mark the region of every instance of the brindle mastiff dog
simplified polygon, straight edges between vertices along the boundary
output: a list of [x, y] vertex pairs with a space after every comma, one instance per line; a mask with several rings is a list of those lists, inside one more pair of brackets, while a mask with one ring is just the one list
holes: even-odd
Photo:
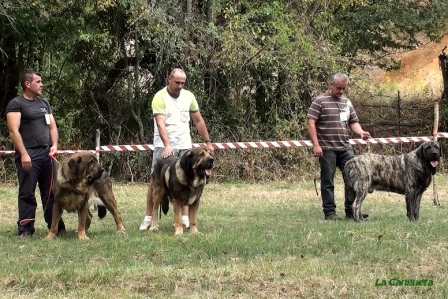
[[109, 175], [100, 165], [95, 155], [89, 152], [79, 152], [62, 163], [58, 170], [57, 180], [54, 185], [54, 197], [55, 199], [52, 216], [52, 222], [49, 234], [47, 235], [46, 239], [52, 239], [56, 237], [59, 219], [60, 219], [64, 210], [78, 213], [78, 238], [84, 240], [89, 239], [86, 234], [91, 222], [92, 216], [88, 207], [94, 203], [98, 206], [98, 217], [103, 218], [107, 213], [106, 208], [110, 211], [114, 218], [119, 233], [124, 233], [125, 229], [122, 220], [121, 215], [117, 208], [115, 197], [112, 191], [112, 183]]
[[361, 211], [362, 203], [368, 193], [372, 193], [375, 190], [387, 191], [405, 195], [407, 215], [410, 221], [418, 220], [420, 216], [420, 208], [421, 198], [423, 193], [431, 183], [432, 177], [436, 172], [436, 168], [440, 159], [441, 151], [440, 145], [436, 142], [425, 142], [416, 149], [410, 153], [398, 156], [389, 156], [374, 154], [365, 154], [357, 156], [346, 163], [343, 173], [345, 185], [348, 195], [347, 201], [353, 203], [352, 207], [355, 222], [362, 220]]
[[201, 197], [206, 181], [207, 177], [211, 175], [211, 170], [213, 166], [214, 158], [210, 155], [209, 151], [201, 148], [196, 148], [183, 155], [180, 159], [173, 156], [163, 159], [159, 158], [154, 166], [154, 170], [152, 175], [153, 187], [153, 200], [154, 204], [152, 218], [152, 222], [149, 230], [154, 231], [158, 230], [158, 214], [159, 206], [162, 205], [162, 211], [166, 214], [169, 209], [169, 202], [173, 203], [175, 224], [175, 234], [179, 235], [183, 234], [183, 229], [181, 217], [182, 215], [182, 206], [189, 204], [190, 232], [194, 234], [198, 233], [197, 226], [197, 215]]

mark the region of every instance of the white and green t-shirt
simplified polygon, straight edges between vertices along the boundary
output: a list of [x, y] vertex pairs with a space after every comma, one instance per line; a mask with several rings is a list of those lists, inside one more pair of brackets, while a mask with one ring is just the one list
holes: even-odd
[[190, 119], [190, 112], [195, 112], [199, 111], [199, 107], [196, 98], [190, 91], [183, 89], [180, 92], [179, 96], [176, 98], [171, 97], [168, 92], [166, 86], [154, 96], [152, 103], [152, 107], [154, 118], [154, 147], [165, 147], [159, 133], [155, 118], [156, 115], [165, 115], [166, 119], [165, 124], [169, 139], [173, 148], [176, 149], [189, 149], [192, 147], [192, 143], [190, 133], [190, 127], [189, 123]]

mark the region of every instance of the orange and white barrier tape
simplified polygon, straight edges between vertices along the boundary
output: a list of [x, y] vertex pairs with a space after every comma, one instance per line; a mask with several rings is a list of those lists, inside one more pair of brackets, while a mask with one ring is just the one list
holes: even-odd
[[[312, 147], [313, 146], [310, 140], [304, 140], [302, 141], [269, 141], [247, 142], [240, 142], [212, 143], [215, 149], [255, 149], [278, 148]], [[350, 139], [349, 142], [353, 145], [367, 145], [390, 144], [417, 143], [434, 140], [434, 137], [441, 138], [448, 138], [448, 133], [442, 132], [433, 136], [421, 137], [399, 137], [377, 138], [371, 138], [366, 140], [360, 139]], [[151, 144], [146, 144], [142, 145], [114, 145], [100, 146], [98, 150], [88, 150], [93, 153], [120, 152], [152, 151], [155, 147]], [[58, 150], [58, 154], [70, 154], [87, 150]], [[0, 151], [0, 155], [10, 154], [14, 154], [14, 151], [4, 150]], [[205, 147], [205, 143], [194, 143], [192, 147]]]
[[[252, 149], [279, 148], [312, 147], [313, 146], [310, 140], [306, 140], [302, 141], [281, 141], [239, 142], [217, 143], [219, 142], [212, 143], [215, 149]], [[353, 145], [366, 145], [389, 144], [416, 143], [421, 143], [427, 141], [431, 141], [435, 138], [432, 135], [427, 137], [399, 137], [377, 138], [373, 138], [365, 140], [361, 139], [350, 139], [349, 142]], [[149, 151], [154, 149], [153, 144], [148, 144], [144, 145], [117, 145], [101, 146], [98, 151], [101, 152], [117, 152], [140, 151]], [[448, 133], [438, 133], [436, 137], [443, 138], [448, 138]], [[194, 143], [192, 147], [205, 147], [205, 143]]]
[[[94, 153], [98, 152], [94, 150], [59, 150], [58, 149], [57, 154], [73, 154], [78, 152], [82, 152], [89, 151], [93, 153]], [[13, 150], [0, 150], [0, 155], [14, 154], [16, 152]]]

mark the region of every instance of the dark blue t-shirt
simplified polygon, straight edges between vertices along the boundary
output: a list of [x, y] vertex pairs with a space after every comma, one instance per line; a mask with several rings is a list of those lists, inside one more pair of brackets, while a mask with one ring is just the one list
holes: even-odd
[[20, 112], [21, 116], [19, 132], [21, 135], [25, 148], [48, 147], [52, 145], [49, 128], [46, 119], [46, 114], [51, 114], [52, 112], [49, 102], [43, 98], [37, 97], [33, 100], [28, 100], [22, 96], [18, 96], [9, 102], [6, 109], [6, 114], [9, 112]]

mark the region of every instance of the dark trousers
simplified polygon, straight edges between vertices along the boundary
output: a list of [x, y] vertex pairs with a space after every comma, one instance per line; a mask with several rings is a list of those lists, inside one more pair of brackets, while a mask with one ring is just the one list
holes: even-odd
[[[19, 212], [18, 223], [18, 231], [19, 235], [25, 233], [33, 234], [35, 230], [34, 226], [37, 204], [35, 194], [37, 183], [39, 186], [40, 195], [44, 214], [44, 218], [48, 228], [50, 228], [52, 219], [52, 213], [54, 202], [54, 198], [52, 189], [53, 183], [56, 178], [57, 170], [56, 162], [50, 157], [48, 148], [33, 148], [27, 150], [32, 162], [32, 167], [30, 171], [25, 171], [22, 167], [21, 158], [20, 154], [16, 154], [15, 159], [17, 169], [19, 185], [18, 206]], [[65, 226], [61, 218], [59, 223], [58, 230], [65, 230]]]
[[[353, 158], [354, 154], [353, 150], [341, 151], [333, 151], [323, 150], [323, 157], [320, 157], [319, 160], [321, 171], [321, 183], [322, 205], [324, 214], [327, 215], [336, 214], [336, 207], [334, 195], [334, 177], [336, 172], [336, 168], [339, 168], [343, 172], [346, 162]], [[347, 215], [352, 215], [351, 203], [349, 203], [345, 200], [345, 211]], [[346, 193], [344, 198], [347, 199]]]

